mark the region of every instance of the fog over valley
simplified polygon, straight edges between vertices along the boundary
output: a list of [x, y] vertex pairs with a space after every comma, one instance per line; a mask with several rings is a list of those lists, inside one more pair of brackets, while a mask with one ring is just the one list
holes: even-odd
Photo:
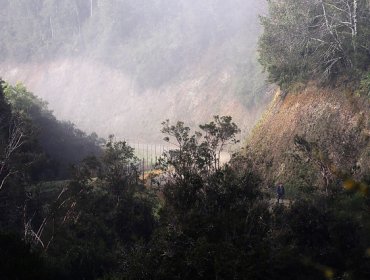
[[104, 137], [112, 133], [121, 138], [156, 142], [161, 139], [160, 130], [162, 120], [182, 120], [193, 126], [210, 120], [215, 115], [231, 115], [245, 134], [255, 122], [266, 103], [268, 90], [265, 84], [265, 78], [257, 61], [257, 41], [260, 31], [258, 14], [264, 12], [264, 7], [255, 1], [217, 1], [213, 0], [201, 1], [84, 1], [80, 0], [70, 1], [53, 1], [3, 1], [1, 16], [3, 20], [0, 70], [1, 76], [11, 83], [22, 82], [29, 90], [49, 103], [49, 107], [59, 119], [71, 121], [88, 133], [95, 132]]
[[243, 279], [258, 280], [370, 280], [370, 0], [0, 0], [0, 280], [165, 280]]

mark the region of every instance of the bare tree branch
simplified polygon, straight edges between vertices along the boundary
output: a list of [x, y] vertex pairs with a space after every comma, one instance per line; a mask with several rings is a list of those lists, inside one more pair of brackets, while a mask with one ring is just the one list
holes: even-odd
[[13, 115], [8, 126], [8, 136], [7, 143], [5, 146], [3, 151], [0, 151], [0, 176], [1, 180], [0, 189], [1, 190], [5, 184], [6, 180], [13, 174], [18, 173], [9, 166], [12, 159], [14, 153], [22, 147], [26, 142], [29, 135], [26, 131], [26, 125], [19, 115]]

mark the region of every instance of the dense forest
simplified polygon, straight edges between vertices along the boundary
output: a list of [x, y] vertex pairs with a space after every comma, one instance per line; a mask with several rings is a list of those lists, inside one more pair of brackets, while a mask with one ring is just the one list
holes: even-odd
[[[250, 153], [248, 146], [232, 155], [229, 162], [223, 164], [220, 154], [227, 148], [239, 142], [240, 129], [230, 116], [218, 116], [194, 128], [181, 121], [163, 120], [162, 127], [163, 140], [171, 144], [173, 149], [166, 150], [158, 160], [155, 171], [140, 170], [140, 161], [128, 143], [111, 135], [104, 140], [94, 133], [87, 135], [69, 122], [58, 121], [46, 103], [21, 84], [13, 85], [0, 81], [0, 279], [289, 279], [370, 279], [370, 201], [369, 196], [370, 174], [349, 169], [345, 174], [336, 170], [327, 181], [328, 172], [335, 169], [326, 162], [325, 142], [312, 143], [299, 134], [294, 137], [294, 148], [300, 152], [300, 157], [290, 153], [289, 147], [284, 147], [284, 154], [295, 158], [294, 165], [287, 172], [296, 187], [294, 197], [287, 194], [282, 203], [276, 202], [275, 186], [266, 185], [266, 178], [273, 178], [276, 185], [282, 177], [272, 175], [273, 164], [268, 162], [262, 172], [258, 167], [269, 154]], [[314, 82], [324, 93], [324, 88], [342, 89], [352, 104], [361, 101], [364, 107], [368, 107], [370, 87], [368, 62], [370, 58], [368, 30], [369, 2], [364, 0], [312, 1], [268, 0], [269, 14], [260, 18], [264, 31], [259, 40], [260, 60], [271, 80], [282, 87], [277, 103], [290, 96], [305, 95], [296, 91]], [[129, 32], [151, 32], [155, 33], [155, 27], [135, 30], [138, 16], [157, 6], [169, 16], [193, 16], [187, 14], [171, 15], [173, 5], [191, 5], [186, 1], [154, 1], [155, 5], [145, 5], [146, 1], [51, 1], [0, 1], [4, 9], [20, 13], [0, 15], [5, 24], [1, 26], [2, 40], [19, 45], [17, 50], [2, 43], [0, 51], [1, 57], [13, 55], [19, 60], [40, 59], [68, 52], [72, 55], [83, 47], [99, 53], [99, 46], [90, 46], [89, 36], [97, 35], [91, 31], [110, 24], [110, 29], [98, 32], [107, 35], [107, 44], [119, 48], [114, 42]], [[223, 8], [222, 1], [197, 1], [200, 11], [225, 15], [225, 22], [234, 23]], [[199, 40], [200, 53], [209, 37], [216, 37], [223, 31], [221, 26], [215, 32], [188, 39]], [[361, 121], [351, 136], [366, 130], [368, 119], [364, 108]], [[34, 26], [43, 25], [42, 33], [35, 32], [32, 24], [21, 27], [25, 14], [32, 18]], [[123, 5], [133, 17], [121, 17], [111, 5]], [[332, 145], [343, 145], [342, 162], [346, 161], [347, 151], [358, 147], [344, 146], [341, 138]], [[113, 49], [110, 56], [100, 59], [126, 61], [113, 55], [122, 53]], [[153, 63], [144, 58], [132, 63], [132, 67], [141, 67], [140, 63]], [[360, 139], [364, 150], [369, 144], [369, 135]], [[299, 186], [306, 177], [322, 178], [316, 181], [305, 181], [304, 189]], [[326, 130], [335, 140], [342, 132]], [[65, 23], [71, 33], [57, 31]], [[43, 16], [35, 17], [35, 10], [43, 10]], [[170, 36], [177, 34], [176, 30], [159, 36]], [[22, 34], [21, 30], [34, 35], [37, 39]], [[158, 25], [167, 21], [158, 15]], [[162, 56], [172, 55], [167, 48]], [[359, 143], [353, 136], [351, 146]], [[188, 50], [185, 45], [174, 50]], [[273, 136], [271, 142], [281, 144]], [[263, 141], [246, 143], [260, 145]], [[143, 41], [151, 47], [157, 44]], [[320, 127], [314, 123], [309, 127]]]
[[[369, 214], [368, 181], [359, 182], [348, 179], [343, 189], [340, 181], [333, 181], [324, 193], [319, 187], [308, 195], [304, 193], [287, 207], [282, 204], [275, 204], [272, 194], [261, 187], [261, 180], [254, 171], [254, 158], [235, 154], [229, 164], [223, 166], [219, 161], [219, 153], [227, 145], [237, 142], [238, 128], [230, 117], [216, 117], [209, 123], [199, 126], [199, 132], [193, 132], [182, 122], [162, 122], [164, 139], [176, 144], [178, 148], [164, 153], [158, 163], [159, 177], [141, 177], [134, 151], [125, 141], [116, 141], [113, 136], [104, 141], [93, 135], [87, 136], [69, 124], [57, 122], [44, 103], [19, 85], [14, 87], [3, 83], [1, 95], [1, 221], [0, 250], [2, 279], [242, 279], [367, 279], [370, 273], [368, 232], [370, 225]], [[67, 174], [65, 169], [65, 160], [72, 164]], [[83, 156], [85, 148], [85, 158], [76, 163], [76, 155]], [[42, 131], [50, 133], [50, 138], [43, 139]]]
[[311, 79], [316, 79], [324, 82], [345, 77], [348, 79], [363, 80], [361, 85], [365, 86], [369, 84], [368, 67], [370, 60], [370, 5], [368, 0], [318, 1], [309, 1], [305, 0], [293, 1], [271, 1], [269, 5], [269, 16], [261, 18], [264, 32], [260, 40], [260, 61], [270, 75], [270, 80], [286, 87], [293, 82], [306, 82]]

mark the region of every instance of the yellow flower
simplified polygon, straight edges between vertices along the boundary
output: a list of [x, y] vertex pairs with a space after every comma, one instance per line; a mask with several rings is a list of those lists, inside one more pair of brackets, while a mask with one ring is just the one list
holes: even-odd
[[334, 271], [330, 268], [325, 268], [324, 270], [324, 274], [327, 279], [333, 279], [334, 275]]

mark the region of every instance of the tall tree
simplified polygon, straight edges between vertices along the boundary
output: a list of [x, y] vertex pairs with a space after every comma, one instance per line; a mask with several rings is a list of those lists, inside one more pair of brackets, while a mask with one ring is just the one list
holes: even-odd
[[370, 60], [370, 51], [369, 46], [370, 40], [368, 35], [370, 30], [369, 23], [370, 11], [366, 0], [316, 0], [312, 1], [306, 0], [274, 0], [269, 2], [269, 15], [261, 18], [264, 32], [260, 39], [259, 46], [261, 63], [269, 73], [271, 81], [276, 82], [280, 85], [285, 85], [295, 80], [305, 80], [314, 78], [325, 80], [342, 75], [347, 75], [357, 71], [366, 71]]
[[[0, 190], [3, 188], [8, 178], [13, 175], [19, 172], [19, 159], [17, 155], [21, 150], [23, 145], [27, 143], [28, 139], [32, 133], [32, 127], [26, 118], [19, 112], [11, 112], [10, 106], [6, 102], [4, 97], [3, 84], [2, 80], [0, 80], [0, 113], [1, 111], [0, 120]], [[31, 162], [22, 162], [26, 165]]]

